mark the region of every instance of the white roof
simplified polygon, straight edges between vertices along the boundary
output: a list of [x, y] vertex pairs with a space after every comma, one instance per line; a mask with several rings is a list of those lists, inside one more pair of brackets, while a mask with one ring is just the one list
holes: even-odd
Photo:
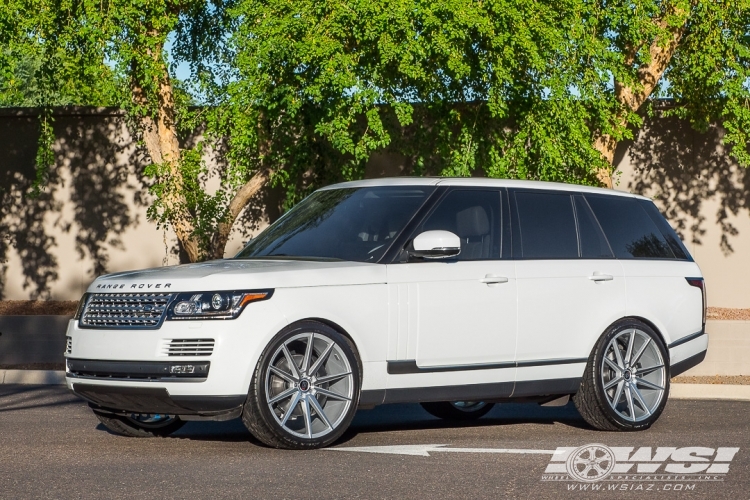
[[619, 190], [553, 182], [505, 179], [476, 178], [424, 177], [391, 177], [344, 182], [322, 188], [326, 190], [330, 189], [387, 186], [461, 186], [484, 187], [499, 187], [569, 191], [599, 194], [627, 196], [645, 199], [649, 198]]

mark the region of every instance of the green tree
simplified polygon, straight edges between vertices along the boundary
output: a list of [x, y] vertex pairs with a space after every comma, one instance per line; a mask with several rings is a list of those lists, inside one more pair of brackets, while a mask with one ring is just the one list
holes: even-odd
[[[411, 173], [462, 176], [477, 175], [611, 185], [614, 154], [618, 142], [633, 135], [656, 97], [673, 97], [676, 105], [669, 112], [701, 129], [718, 120], [726, 127], [725, 142], [739, 163], [748, 165], [748, 31], [750, 0], [727, 3], [680, 0], [489, 0], [481, 2], [458, 0], [13, 0], [4, 4], [0, 22], [2, 82], [2, 102], [37, 94], [50, 103], [53, 89], [61, 96], [64, 82], [83, 82], [87, 94], [128, 109], [135, 130], [153, 162], [147, 172], [155, 179], [151, 217], [172, 227], [190, 261], [222, 256], [231, 229], [256, 192], [269, 181], [286, 185], [289, 205], [320, 184], [363, 177], [365, 164], [373, 153], [387, 148], [404, 154]], [[217, 192], [206, 192], [204, 179], [210, 174], [201, 158], [208, 148], [218, 149], [226, 160]], [[43, 89], [20, 92], [11, 83], [40, 60], [42, 64], [34, 72]], [[180, 146], [179, 136], [202, 127], [204, 140], [192, 147]], [[189, 63], [192, 75], [187, 83], [174, 80], [174, 64]], [[7, 20], [23, 18], [22, 27]]]

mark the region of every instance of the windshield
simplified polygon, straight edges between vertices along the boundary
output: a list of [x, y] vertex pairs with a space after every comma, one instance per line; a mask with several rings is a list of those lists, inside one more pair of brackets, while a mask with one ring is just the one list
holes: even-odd
[[434, 190], [432, 186], [394, 186], [339, 189], [317, 191], [308, 197], [251, 241], [235, 258], [291, 257], [306, 258], [321, 258], [365, 262], [377, 262], [414, 214]]

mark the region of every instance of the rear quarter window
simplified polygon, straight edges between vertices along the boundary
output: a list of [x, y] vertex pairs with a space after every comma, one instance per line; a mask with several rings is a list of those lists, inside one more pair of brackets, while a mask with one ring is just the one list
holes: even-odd
[[616, 258], [625, 259], [673, 259], [677, 258], [669, 243], [659, 228], [646, 211], [635, 198], [619, 196], [595, 195], [585, 195], [586, 199], [589, 203], [607, 238]]

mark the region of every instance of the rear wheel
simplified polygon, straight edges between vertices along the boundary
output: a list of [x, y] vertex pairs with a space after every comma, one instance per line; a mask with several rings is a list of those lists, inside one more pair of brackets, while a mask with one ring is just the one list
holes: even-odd
[[480, 418], [489, 412], [495, 404], [475, 401], [457, 401], [455, 402], [437, 402], [421, 403], [421, 405], [427, 412], [436, 417], [449, 420], [474, 420]]
[[586, 422], [599, 430], [640, 430], [650, 427], [660, 416], [666, 404], [669, 391], [669, 380], [668, 353], [659, 335], [647, 325], [637, 320], [627, 320], [614, 324], [600, 339], [589, 358], [579, 391], [573, 398], [575, 405]]
[[107, 429], [116, 434], [129, 437], [164, 437], [169, 435], [176, 431], [184, 425], [184, 422], [174, 415], [156, 414], [140, 414], [118, 415], [94, 409], [92, 410], [99, 420]]
[[258, 440], [271, 447], [293, 449], [312, 449], [327, 446], [339, 438], [348, 427], [355, 414], [359, 398], [361, 374], [361, 368], [353, 345], [349, 339], [328, 326], [314, 321], [304, 321], [284, 330], [269, 344], [257, 365], [242, 416], [243, 421], [248, 429]]

